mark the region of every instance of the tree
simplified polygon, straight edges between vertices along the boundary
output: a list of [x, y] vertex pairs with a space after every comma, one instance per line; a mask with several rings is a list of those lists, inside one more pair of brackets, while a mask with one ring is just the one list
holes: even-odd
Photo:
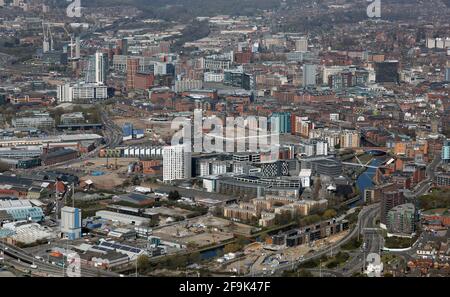
[[231, 243], [224, 246], [224, 252], [225, 254], [229, 253], [233, 253], [238, 251], [239, 249], [240, 251], [240, 245], [236, 243]]
[[313, 224], [319, 222], [321, 219], [320, 215], [314, 214], [299, 219], [298, 224], [301, 227]]
[[131, 183], [136, 186], [136, 185], [140, 185], [141, 183], [141, 182], [138, 175], [134, 175], [132, 178]]
[[326, 220], [336, 217], [337, 213], [334, 209], [327, 209], [322, 216], [322, 219]]
[[200, 252], [196, 251], [198, 252], [194, 252], [189, 255], [189, 262], [192, 263], [197, 263], [201, 261], [201, 256]]
[[145, 271], [150, 265], [149, 257], [145, 255], [139, 255], [137, 259], [137, 269], [141, 272]]
[[175, 255], [172, 260], [171, 262], [171, 266], [175, 268], [185, 267], [187, 265], [188, 261], [188, 256], [186, 255]]
[[261, 241], [264, 242], [266, 241], [269, 236], [267, 233], [268, 232], [265, 232], [261, 234], [260, 237]]
[[9, 170], [10, 168], [10, 167], [7, 163], [0, 161], [0, 172], [4, 172]]
[[276, 214], [275, 217], [275, 225], [285, 225], [291, 222], [292, 220], [292, 214], [289, 212], [283, 212], [280, 214]]
[[168, 197], [169, 200], [175, 201], [180, 199], [181, 197], [178, 191], [174, 190], [176, 191], [170, 191]]

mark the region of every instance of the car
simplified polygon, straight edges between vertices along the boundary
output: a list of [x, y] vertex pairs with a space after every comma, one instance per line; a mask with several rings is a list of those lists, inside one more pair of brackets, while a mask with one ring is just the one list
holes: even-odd
[[29, 268], [36, 269], [37, 269], [37, 265], [33, 264], [29, 266], [31, 267]]

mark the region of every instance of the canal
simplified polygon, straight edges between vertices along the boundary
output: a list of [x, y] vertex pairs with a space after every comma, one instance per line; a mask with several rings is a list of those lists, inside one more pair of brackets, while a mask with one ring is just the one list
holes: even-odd
[[203, 260], [210, 260], [217, 257], [221, 255], [223, 255], [224, 248], [222, 247], [218, 247], [218, 248], [207, 250], [200, 253], [202, 261]]
[[[360, 195], [360, 200], [356, 203], [364, 203], [364, 193], [365, 189], [372, 187], [374, 185], [373, 181], [374, 175], [375, 177], [376, 169], [374, 168], [367, 168], [367, 170], [362, 173], [358, 178], [356, 182], [356, 185], [359, 191]], [[373, 166], [378, 166], [382, 163], [385, 158], [386, 157], [376, 157], [371, 161], [370, 165]]]

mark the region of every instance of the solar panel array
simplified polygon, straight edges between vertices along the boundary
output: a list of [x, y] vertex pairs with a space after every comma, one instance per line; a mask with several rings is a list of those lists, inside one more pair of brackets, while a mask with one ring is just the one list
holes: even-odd
[[102, 241], [99, 246], [100, 247], [105, 247], [123, 251], [127, 252], [131, 252], [137, 254], [141, 252], [141, 249], [130, 246], [120, 244], [111, 242], [103, 241]]

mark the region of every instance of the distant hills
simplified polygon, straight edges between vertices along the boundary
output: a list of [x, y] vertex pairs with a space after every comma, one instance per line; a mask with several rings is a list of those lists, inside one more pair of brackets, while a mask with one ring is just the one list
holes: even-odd
[[[120, 6], [135, 7], [144, 12], [146, 17], [162, 19], [169, 21], [187, 21], [199, 16], [230, 15], [246, 15], [251, 16], [256, 14], [263, 10], [281, 8], [281, 0], [82, 0], [82, 7], [109, 7]], [[382, 2], [390, 4], [415, 4], [420, 5], [420, 3], [428, 0], [383, 0]], [[285, 2], [292, 8], [297, 8], [306, 3], [311, 3], [313, 0], [286, 0]], [[450, 0], [440, 0], [448, 7], [450, 8]], [[358, 0], [352, 0], [357, 4], [365, 3]], [[64, 0], [59, 0], [58, 4], [64, 3], [68, 3]], [[402, 10], [394, 13], [402, 14]], [[318, 4], [323, 2], [318, 0]], [[48, 0], [52, 2], [57, 0]]]
[[276, 8], [280, 6], [280, 0], [90, 0], [81, 2], [84, 7], [130, 6], [136, 7], [143, 11], [151, 17], [169, 20], [182, 20], [200, 16], [211, 16], [220, 14], [233, 15], [253, 15], [259, 11]]

